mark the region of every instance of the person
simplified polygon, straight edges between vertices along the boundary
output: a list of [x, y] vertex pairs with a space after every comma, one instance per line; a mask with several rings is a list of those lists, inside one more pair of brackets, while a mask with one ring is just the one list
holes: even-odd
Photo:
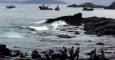
[[66, 59], [65, 52], [62, 50], [60, 50], [60, 60], [62, 60]]
[[50, 49], [49, 50], [49, 56], [51, 56], [54, 52], [54, 50]]
[[104, 60], [105, 58], [105, 54], [103, 50], [101, 50], [101, 53], [100, 60]]
[[96, 49], [95, 49], [91, 51], [90, 54], [90, 60], [93, 60], [96, 56]]
[[80, 47], [78, 47], [75, 52], [75, 58], [77, 55], [77, 60], [79, 60], [79, 59]]
[[67, 52], [67, 48], [65, 47], [63, 47], [65, 57], [68, 58]]
[[31, 53], [32, 59], [36, 59], [41, 58], [41, 55], [37, 52], [39, 51], [34, 50], [33, 52], [32, 50], [32, 55]]
[[74, 48], [73, 46], [70, 50], [70, 59], [73, 60], [74, 58]]

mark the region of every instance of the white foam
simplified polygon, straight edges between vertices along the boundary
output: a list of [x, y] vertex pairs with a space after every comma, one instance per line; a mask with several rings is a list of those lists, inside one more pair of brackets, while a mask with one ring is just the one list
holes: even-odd
[[40, 22], [38, 22], [37, 25], [39, 26], [28, 26], [29, 29], [32, 29], [37, 31], [44, 30], [55, 30], [59, 27], [58, 26], [62, 25], [66, 25], [67, 24], [63, 21], [57, 21], [50, 24], [44, 24], [44, 21]]
[[29, 26], [28, 28], [38, 31], [41, 30], [47, 30], [50, 29], [46, 26], [34, 27], [36, 26]]
[[59, 27], [57, 26], [64, 25], [68, 25], [63, 21], [57, 21], [53, 23], [50, 25], [54, 28], [52, 29], [57, 29]]

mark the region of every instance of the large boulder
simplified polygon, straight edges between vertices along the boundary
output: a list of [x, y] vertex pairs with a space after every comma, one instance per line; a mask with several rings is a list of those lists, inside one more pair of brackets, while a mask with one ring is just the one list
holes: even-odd
[[47, 19], [46, 23], [52, 23], [52, 22], [61, 20], [66, 22], [66, 23], [70, 25], [74, 25], [78, 26], [81, 25], [82, 19], [82, 13], [77, 13], [79, 14], [76, 14], [72, 16], [64, 16], [52, 19]]
[[11, 56], [11, 52], [7, 47], [6, 49], [6, 45], [2, 44], [0, 44], [0, 57], [3, 56], [1, 57], [7, 56]]
[[99, 36], [104, 35], [115, 35], [115, 20], [110, 18], [101, 18], [95, 17], [91, 17], [89, 18], [85, 18], [83, 19], [84, 21], [85, 26], [84, 24], [84, 29], [86, 32], [86, 34], [95, 34]]

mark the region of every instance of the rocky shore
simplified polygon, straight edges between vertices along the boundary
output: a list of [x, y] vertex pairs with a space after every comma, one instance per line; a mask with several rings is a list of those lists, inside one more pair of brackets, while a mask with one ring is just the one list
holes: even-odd
[[72, 25], [79, 26], [82, 24], [84, 24], [84, 28], [85, 34], [91, 34], [99, 36], [106, 35], [115, 35], [115, 19], [102, 17], [92, 17], [84, 18], [82, 17], [82, 13], [77, 13], [79, 14], [76, 14], [72, 16], [64, 16], [56, 18], [51, 19], [47, 19], [46, 23], [52, 23], [52, 22], [61, 20], [66, 22], [68, 25]]
[[69, 7], [75, 7], [73, 8], [80, 7], [86, 7], [99, 8], [105, 8], [107, 6], [98, 5], [88, 2], [89, 3], [79, 4], [81, 5], [73, 4], [66, 6]]
[[[72, 47], [71, 48], [61, 47], [59, 47], [63, 49], [59, 49], [58, 52], [59, 53], [54, 53], [58, 51], [56, 51], [52, 49], [50, 49], [46, 51], [39, 52], [39, 50], [35, 50], [31, 51], [31, 55], [28, 55], [28, 53], [24, 53], [18, 50], [14, 50], [7, 48], [8, 47], [4, 44], [0, 44], [0, 60], [110, 60], [114, 59], [114, 56], [110, 58], [107, 56], [108, 57], [104, 56], [107, 55], [104, 53], [112, 53], [110, 52], [106, 52], [102, 49], [103, 50], [98, 50], [99, 52], [98, 54], [96, 49], [94, 49], [91, 51], [84, 54], [88, 56], [88, 58], [80, 58], [79, 55], [80, 54], [82, 53], [80, 49], [81, 47], [76, 48]], [[83, 29], [85, 32], [85, 34], [90, 35], [90, 34], [99, 36], [106, 35], [115, 35], [115, 19], [102, 17], [92, 17], [84, 18], [82, 17], [82, 13], [77, 13], [79, 14], [76, 14], [72, 16], [64, 16], [56, 18], [48, 19], [47, 20], [45, 23], [48, 24], [52, 23], [56, 21], [64, 21], [69, 25], [76, 26], [76, 28], [79, 26], [84, 25], [84, 29]], [[66, 38], [68, 39], [73, 37], [75, 36], [63, 35], [57, 35], [57, 37], [62, 38]], [[98, 42], [94, 44], [96, 45], [94, 46], [99, 45], [105, 45], [107, 44], [102, 42]], [[82, 44], [76, 43], [74, 44], [76, 45], [80, 45]], [[74, 33], [78, 35], [80, 33], [78, 32]], [[68, 31], [71, 32], [73, 31]], [[90, 40], [89, 42], [91, 42]], [[110, 46], [109, 48], [111, 48]]]
[[115, 9], [115, 2], [112, 2], [111, 5], [110, 5], [104, 8], [107, 9]]
[[84, 58], [86, 59], [82, 58], [79, 58], [80, 51], [80, 47], [76, 48], [76, 49], [73, 47], [69, 48], [69, 49], [65, 47], [64, 47], [58, 51], [60, 53], [55, 53], [55, 50], [51, 49], [47, 50], [49, 51], [44, 51], [41, 53], [37, 50], [33, 50], [31, 56], [28, 56], [28, 53], [24, 53], [18, 50], [12, 50], [6, 47], [6, 45], [2, 44], [0, 44], [0, 49], [1, 47], [0, 52], [0, 60], [109, 60], [109, 59], [105, 57], [105, 53], [102, 49], [101, 52], [101, 54], [97, 54], [96, 49], [93, 50], [87, 53], [88, 56], [89, 54], [89, 58]]

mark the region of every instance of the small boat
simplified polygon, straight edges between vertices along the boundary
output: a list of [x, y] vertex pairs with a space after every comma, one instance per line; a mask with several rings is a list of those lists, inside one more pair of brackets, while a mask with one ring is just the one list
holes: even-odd
[[16, 6], [12, 5], [8, 6], [5, 7], [8, 9], [16, 8]]
[[58, 5], [55, 9], [57, 11], [61, 10], [60, 9]]
[[44, 5], [38, 7], [40, 8], [38, 9], [43, 10], [53, 10], [53, 9], [48, 7], [47, 5], [47, 7]]
[[94, 9], [90, 7], [84, 7], [83, 10], [86, 11], [93, 11]]

